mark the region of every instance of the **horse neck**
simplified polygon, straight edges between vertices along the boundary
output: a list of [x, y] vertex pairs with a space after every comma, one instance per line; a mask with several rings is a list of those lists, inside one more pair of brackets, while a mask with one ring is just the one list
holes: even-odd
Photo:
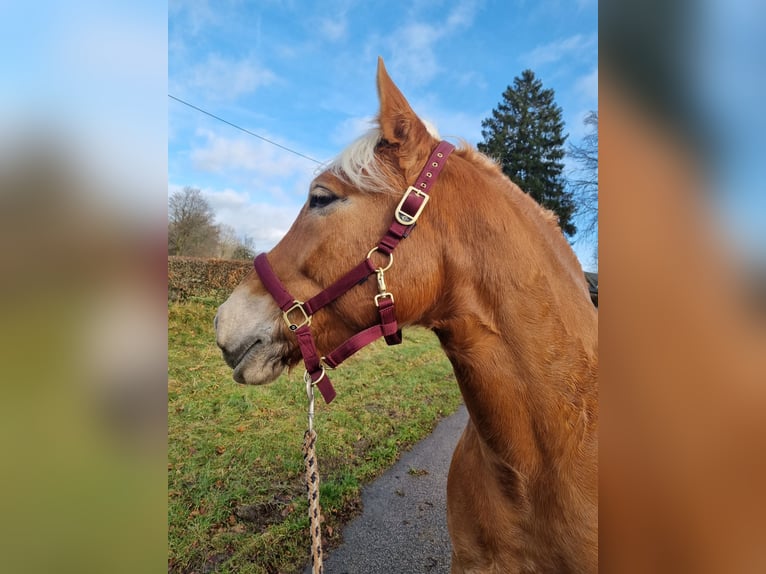
[[[480, 170], [472, 176], [473, 184], [452, 186], [454, 190], [474, 189], [474, 197], [462, 200], [465, 206], [458, 221], [441, 222], [462, 236], [445, 247], [445, 275], [441, 300], [426, 324], [435, 330], [452, 364], [471, 419], [484, 445], [507, 464], [529, 476], [581, 463], [585, 452], [595, 458], [597, 407], [597, 338], [596, 315], [588, 297], [581, 270], [570, 248], [548, 217], [529, 197], [502, 177], [483, 174]], [[453, 198], [445, 198], [445, 205], [461, 205], [458, 192]]]

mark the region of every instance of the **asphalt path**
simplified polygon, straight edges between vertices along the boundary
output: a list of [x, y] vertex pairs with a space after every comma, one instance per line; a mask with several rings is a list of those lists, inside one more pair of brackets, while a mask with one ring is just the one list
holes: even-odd
[[[362, 514], [343, 528], [343, 544], [327, 553], [324, 560], [325, 574], [449, 574], [451, 548], [446, 523], [446, 490], [447, 476], [453, 451], [468, 419], [466, 408], [462, 405], [457, 412], [441, 421], [432, 434], [403, 455], [396, 464], [362, 491]], [[310, 566], [305, 569], [304, 574], [311, 574]]]

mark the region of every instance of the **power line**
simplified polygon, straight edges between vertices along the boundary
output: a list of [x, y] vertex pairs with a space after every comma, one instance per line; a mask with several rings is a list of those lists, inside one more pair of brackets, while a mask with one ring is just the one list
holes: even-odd
[[168, 93], [168, 97], [195, 110], [213, 118], [252, 136], [303, 158], [311, 161], [317, 164], [321, 164], [323, 163], [311, 157], [289, 148], [235, 124], [183, 100]]

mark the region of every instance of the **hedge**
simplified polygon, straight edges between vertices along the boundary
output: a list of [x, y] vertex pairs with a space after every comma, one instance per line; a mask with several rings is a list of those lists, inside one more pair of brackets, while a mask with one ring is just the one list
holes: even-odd
[[168, 299], [172, 301], [186, 300], [192, 297], [196, 297], [225, 299], [253, 267], [252, 260], [231, 260], [168, 256]]

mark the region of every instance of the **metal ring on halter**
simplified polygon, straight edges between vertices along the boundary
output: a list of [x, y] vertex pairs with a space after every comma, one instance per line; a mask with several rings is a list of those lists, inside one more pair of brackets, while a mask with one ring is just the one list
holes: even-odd
[[[393, 253], [383, 253], [389, 257], [389, 263], [384, 267], [376, 269], [379, 271], [384, 272], [390, 269], [393, 264]], [[377, 251], [380, 251], [380, 249], [377, 245], [368, 252], [366, 259], [370, 259], [372, 254]]]
[[320, 369], [321, 367], [322, 372], [319, 378], [315, 381], [312, 380], [311, 375], [307, 369], [304, 373], [304, 383], [309, 384], [313, 386], [317, 385], [326, 376], [326, 372], [325, 365], [320, 364]]
[[[335, 368], [328, 363], [327, 360], [326, 356], [322, 356], [321, 358], [320, 356], [320, 364], [324, 370], [334, 370]], [[321, 376], [320, 379], [318, 380], [321, 380]]]

